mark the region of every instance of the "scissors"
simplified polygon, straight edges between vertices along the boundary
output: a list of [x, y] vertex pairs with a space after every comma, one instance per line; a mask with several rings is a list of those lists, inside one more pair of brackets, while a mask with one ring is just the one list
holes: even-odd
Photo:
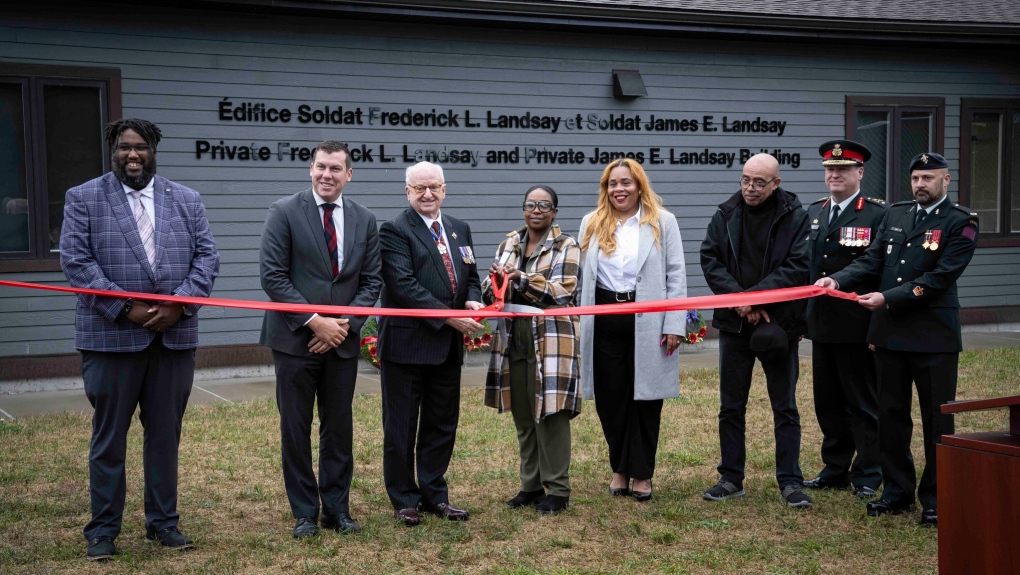
[[[494, 303], [479, 310], [480, 312], [489, 311], [500, 311], [512, 313], [524, 313], [538, 315], [544, 315], [544, 311], [540, 308], [521, 304], [505, 303], [506, 293], [509, 282], [508, 275], [504, 273], [501, 281], [496, 273], [489, 276], [493, 293]], [[506, 342], [508, 336], [505, 322], [499, 317], [497, 320], [498, 331], [502, 342]], [[474, 319], [480, 322], [485, 316]]]

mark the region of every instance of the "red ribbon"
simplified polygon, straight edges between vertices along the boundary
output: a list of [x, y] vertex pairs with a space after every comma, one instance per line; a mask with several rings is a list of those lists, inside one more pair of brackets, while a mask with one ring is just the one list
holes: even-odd
[[[101, 290], [12, 281], [0, 280], [1, 286], [130, 299], [269, 311], [311, 313], [326, 315], [371, 316], [397, 316], [423, 318], [454, 318], [477, 317], [480, 310], [420, 309], [337, 306], [267, 302], [206, 297], [179, 296], [134, 292]], [[543, 314], [504, 312], [489, 308], [485, 309], [484, 317], [526, 317], [538, 315], [599, 315], [644, 313], [763, 305], [826, 295], [852, 301], [858, 301], [858, 295], [812, 285], [772, 290], [615, 304], [559, 308], [547, 310]]]

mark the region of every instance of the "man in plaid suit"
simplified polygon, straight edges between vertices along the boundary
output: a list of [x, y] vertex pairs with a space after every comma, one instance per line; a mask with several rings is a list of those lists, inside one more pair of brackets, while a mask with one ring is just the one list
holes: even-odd
[[[120, 532], [125, 498], [125, 471], [126, 437], [136, 406], [144, 429], [144, 495], [147, 538], [173, 549], [188, 549], [194, 544], [178, 530], [177, 495], [178, 450], [182, 420], [192, 386], [198, 337], [198, 305], [150, 302], [79, 294], [75, 320], [75, 347], [82, 353], [82, 371], [86, 394], [95, 409], [89, 461], [92, 520], [84, 527], [89, 560], [104, 560], [116, 553], [113, 541]], [[199, 193], [156, 175], [156, 148], [162, 135], [158, 127], [146, 120], [126, 119], [108, 124], [104, 135], [111, 152], [112, 172], [67, 191], [60, 245], [62, 269], [72, 287], [204, 297], [209, 295], [219, 271], [219, 259]]]

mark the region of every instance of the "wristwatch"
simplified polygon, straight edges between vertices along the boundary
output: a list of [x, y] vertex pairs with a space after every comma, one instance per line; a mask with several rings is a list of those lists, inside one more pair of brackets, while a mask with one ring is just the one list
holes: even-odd
[[118, 318], [126, 318], [131, 310], [133, 306], [133, 299], [126, 299], [123, 307], [121, 311], [118, 316]]

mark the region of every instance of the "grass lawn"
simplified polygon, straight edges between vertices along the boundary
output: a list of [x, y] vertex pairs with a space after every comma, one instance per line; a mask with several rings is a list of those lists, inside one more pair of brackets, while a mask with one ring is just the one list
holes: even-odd
[[[636, 573], [936, 573], [938, 531], [915, 527], [917, 514], [872, 519], [849, 492], [813, 493], [814, 508], [802, 512], [781, 504], [775, 479], [772, 419], [761, 371], [757, 369], [748, 411], [747, 497], [720, 503], [702, 501], [701, 492], [716, 482], [718, 385], [717, 370], [683, 370], [680, 399], [665, 402], [653, 498], [648, 504], [609, 497], [607, 452], [593, 404], [586, 401], [583, 414], [573, 421], [572, 506], [557, 517], [539, 517], [533, 510], [513, 511], [504, 502], [519, 490], [517, 448], [512, 418], [483, 407], [481, 390], [464, 391], [456, 450], [448, 474], [452, 502], [471, 511], [471, 521], [453, 524], [430, 518], [412, 530], [394, 522], [382, 481], [382, 433], [379, 396], [355, 397], [355, 472], [351, 498], [352, 514], [366, 529], [360, 536], [341, 536], [329, 531], [311, 540], [295, 541], [290, 534], [293, 524], [282, 482], [278, 414], [271, 400], [243, 404], [190, 407], [185, 418], [181, 451], [180, 496], [181, 529], [198, 544], [191, 552], [173, 553], [143, 540], [141, 426], [133, 425], [129, 439], [127, 507], [116, 559], [104, 564], [87, 564], [82, 528], [89, 518], [87, 462], [91, 415], [69, 413], [0, 423], [0, 573], [361, 573]], [[958, 399], [1013, 395], [1020, 391], [1020, 348], [962, 353]], [[820, 433], [814, 417], [809, 363], [802, 363], [798, 394], [803, 430], [801, 464], [806, 478], [819, 472]], [[1009, 424], [1004, 410], [956, 416], [957, 431], [1005, 429]], [[915, 398], [914, 452], [919, 469], [923, 462]]]

